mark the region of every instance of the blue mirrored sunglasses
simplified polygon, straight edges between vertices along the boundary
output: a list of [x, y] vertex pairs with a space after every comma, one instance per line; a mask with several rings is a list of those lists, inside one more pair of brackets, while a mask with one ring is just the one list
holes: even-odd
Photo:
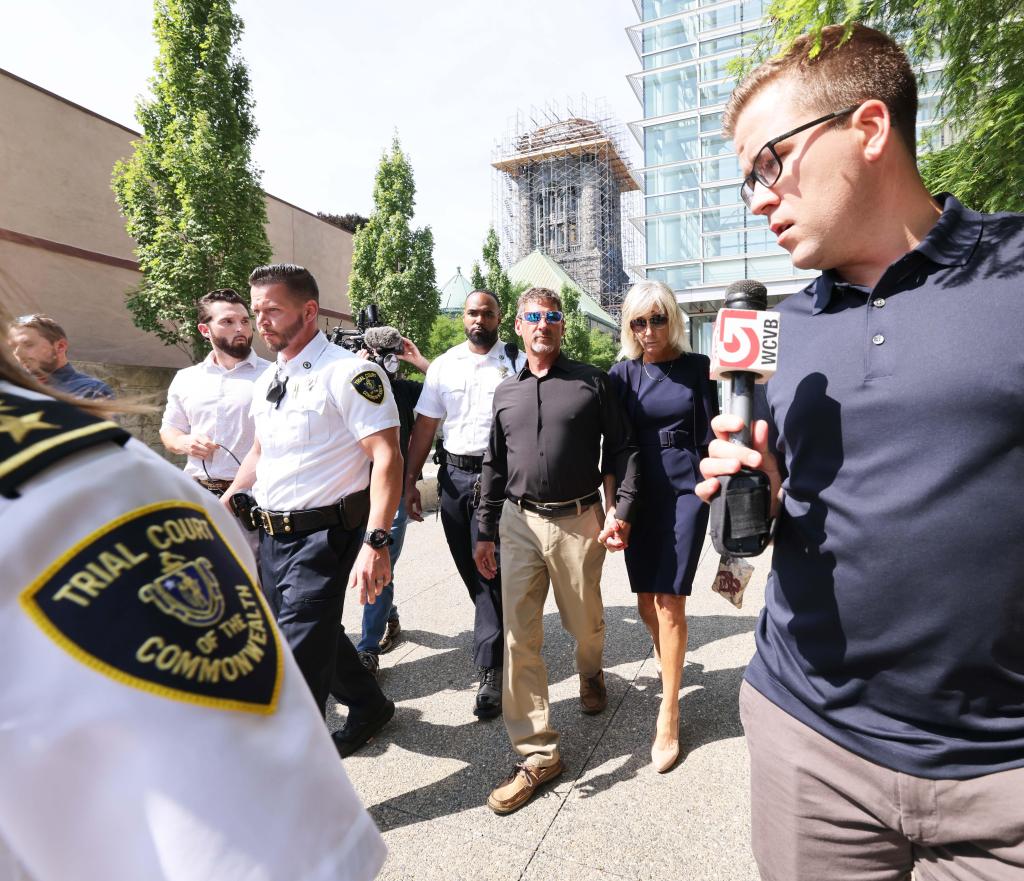
[[546, 323], [550, 324], [561, 323], [564, 317], [564, 312], [556, 310], [542, 311], [527, 311], [522, 314], [522, 319], [528, 323], [532, 324], [536, 324], [540, 322], [542, 315]]

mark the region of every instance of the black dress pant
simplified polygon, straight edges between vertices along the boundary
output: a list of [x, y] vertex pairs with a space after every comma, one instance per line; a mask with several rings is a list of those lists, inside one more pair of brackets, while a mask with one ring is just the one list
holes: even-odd
[[447, 542], [459, 573], [475, 606], [473, 651], [475, 664], [480, 667], [503, 667], [504, 645], [500, 573], [492, 579], [485, 579], [476, 568], [473, 557], [478, 531], [474, 501], [474, 487], [480, 475], [448, 463], [439, 471], [440, 505], [441, 519]]
[[272, 609], [279, 627], [320, 709], [324, 712], [335, 666], [339, 673], [334, 690], [335, 697], [349, 709], [350, 717], [371, 714], [386, 700], [375, 679], [360, 662], [356, 649], [345, 633], [340, 621], [350, 572], [362, 543], [363, 529], [348, 530], [340, 526], [302, 535], [260, 535], [260, 555], [264, 593]]

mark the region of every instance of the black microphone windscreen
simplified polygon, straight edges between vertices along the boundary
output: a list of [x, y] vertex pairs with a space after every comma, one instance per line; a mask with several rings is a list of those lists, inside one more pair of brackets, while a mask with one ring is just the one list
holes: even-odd
[[726, 308], [744, 308], [758, 311], [767, 309], [767, 291], [765, 285], [758, 281], [745, 279], [736, 281], [730, 284], [725, 291], [724, 304]]
[[374, 349], [398, 349], [402, 347], [402, 340], [400, 332], [396, 328], [389, 326], [383, 326], [367, 328], [363, 336], [367, 347]]

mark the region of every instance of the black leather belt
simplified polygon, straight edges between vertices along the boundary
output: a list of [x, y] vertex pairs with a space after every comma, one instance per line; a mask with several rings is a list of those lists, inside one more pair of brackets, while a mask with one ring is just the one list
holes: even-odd
[[232, 481], [216, 479], [211, 479], [193, 478], [198, 484], [218, 497], [222, 496], [226, 489], [231, 485]]
[[252, 522], [270, 535], [286, 534], [291, 535], [310, 533], [338, 526], [353, 529], [364, 526], [369, 509], [369, 488], [350, 495], [333, 505], [295, 511], [281, 512], [251, 508]]
[[522, 509], [548, 517], [558, 517], [573, 514], [580, 514], [583, 510], [600, 501], [600, 494], [594, 491], [591, 495], [570, 501], [551, 504], [532, 501], [528, 499], [509, 496], [509, 500]]
[[463, 470], [478, 473], [482, 471], [483, 456], [465, 456], [447, 452], [447, 462]]

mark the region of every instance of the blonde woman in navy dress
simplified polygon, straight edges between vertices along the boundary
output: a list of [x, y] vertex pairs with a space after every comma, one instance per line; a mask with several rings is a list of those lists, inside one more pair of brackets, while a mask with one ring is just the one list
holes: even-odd
[[651, 755], [653, 764], [660, 773], [670, 769], [679, 756], [679, 695], [687, 637], [685, 609], [706, 531], [709, 509], [694, 494], [694, 485], [700, 480], [698, 464], [713, 436], [709, 423], [718, 412], [716, 385], [709, 379], [709, 358], [688, 351], [683, 317], [671, 290], [661, 282], [643, 281], [631, 287], [622, 308], [622, 359], [609, 370], [612, 386], [620, 396], [640, 452], [641, 490], [625, 556], [631, 588], [637, 594], [639, 613], [652, 636], [656, 653], [660, 658], [663, 693]]

